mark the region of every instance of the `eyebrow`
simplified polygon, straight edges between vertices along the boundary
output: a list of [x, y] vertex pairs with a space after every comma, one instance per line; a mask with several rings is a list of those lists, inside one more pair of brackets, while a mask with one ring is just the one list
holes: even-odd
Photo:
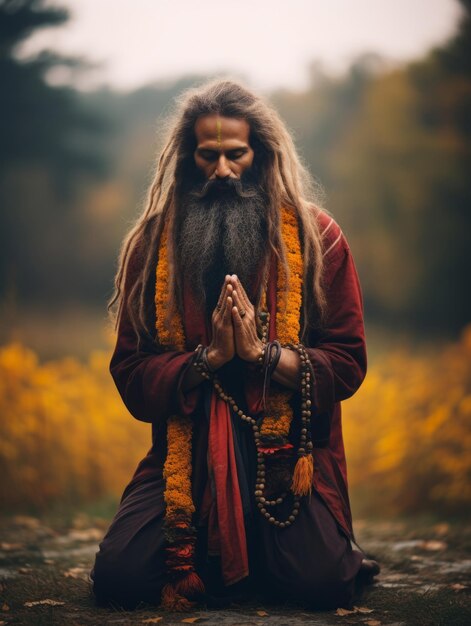
[[[249, 146], [238, 146], [240, 147], [235, 147], [229, 148], [223, 151], [224, 152], [228, 153], [235, 152], [240, 152], [238, 151], [246, 152], [249, 150]], [[216, 153], [222, 151], [218, 148], [214, 147], [215, 148], [209, 147], [198, 147], [197, 146], [196, 151], [200, 153], [203, 152], [211, 152]]]

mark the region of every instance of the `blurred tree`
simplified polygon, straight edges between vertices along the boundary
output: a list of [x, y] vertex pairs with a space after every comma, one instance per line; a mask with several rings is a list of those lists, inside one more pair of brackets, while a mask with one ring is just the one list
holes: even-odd
[[292, 94], [284, 92], [274, 94], [274, 102], [297, 136], [303, 155], [328, 191], [327, 206], [339, 220], [350, 239], [362, 280], [368, 318], [386, 326], [407, 328], [426, 334], [442, 332], [455, 336], [471, 318], [471, 300], [467, 256], [470, 241], [471, 163], [471, 0], [464, 0], [462, 17], [457, 34], [443, 46], [430, 52], [425, 58], [401, 68], [389, 69], [373, 56], [362, 56], [344, 78], [336, 79], [326, 77], [315, 66], [311, 87], [307, 92]]
[[44, 51], [32, 58], [21, 61], [14, 55], [18, 45], [38, 29], [63, 24], [68, 18], [68, 12], [62, 8], [46, 6], [44, 0], [0, 0], [0, 78], [2, 86], [0, 125], [0, 201], [2, 208], [0, 216], [0, 283], [4, 298], [6, 292], [17, 292], [23, 301], [28, 301], [34, 293], [49, 288], [48, 276], [56, 274], [64, 281], [63, 267], [72, 263], [73, 246], [70, 239], [70, 215], [85, 180], [102, 178], [107, 173], [109, 161], [105, 159], [100, 144], [109, 125], [97, 112], [85, 106], [71, 87], [53, 87], [44, 79], [52, 69], [66, 66], [77, 69], [87, 67], [82, 59], [63, 57], [49, 51]]

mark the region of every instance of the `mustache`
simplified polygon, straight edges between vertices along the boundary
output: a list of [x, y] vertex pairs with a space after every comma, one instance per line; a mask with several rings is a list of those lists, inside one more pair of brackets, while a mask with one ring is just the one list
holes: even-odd
[[192, 190], [189, 195], [196, 200], [209, 199], [213, 197], [227, 194], [236, 197], [246, 199], [254, 198], [260, 193], [258, 188], [254, 185], [241, 179], [227, 177], [223, 179], [212, 179], [205, 181], [201, 188]]

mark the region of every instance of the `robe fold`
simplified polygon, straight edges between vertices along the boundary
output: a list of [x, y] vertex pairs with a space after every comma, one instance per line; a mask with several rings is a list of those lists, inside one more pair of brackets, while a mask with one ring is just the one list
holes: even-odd
[[[318, 214], [326, 267], [324, 281], [328, 305], [327, 322], [322, 331], [312, 332], [305, 344], [313, 370], [311, 429], [314, 447], [313, 496], [303, 499], [298, 520], [288, 529], [280, 530], [268, 524], [256, 510], [252, 488], [256, 472], [255, 449], [250, 427], [228, 411], [224, 437], [230, 437], [233, 446], [232, 469], [240, 496], [237, 501], [243, 512], [250, 572], [288, 597], [309, 598], [319, 606], [348, 604], [351, 599], [354, 578], [361, 564], [362, 552], [352, 550], [350, 540], [354, 541], [341, 422], [341, 402], [355, 393], [365, 377], [367, 364], [361, 287], [349, 245], [339, 226], [331, 216], [322, 211]], [[135, 471], [121, 498], [120, 507], [100, 547], [94, 570], [94, 590], [97, 596], [132, 601], [138, 598], [158, 602], [159, 591], [165, 582], [163, 520], [165, 510], [163, 468], [166, 456], [166, 419], [180, 413], [193, 419], [193, 499], [196, 507], [195, 522], [198, 528], [197, 556], [203, 579], [217, 581], [224, 570], [219, 559], [216, 578], [212, 579], [211, 526], [215, 519], [209, 515], [211, 499], [211, 467], [208, 475], [208, 443], [210, 435], [211, 396], [207, 381], [186, 392], [182, 391], [182, 381], [193, 356], [193, 347], [207, 339], [208, 330], [195, 315], [185, 333], [196, 345], [187, 345], [188, 351], [169, 351], [157, 354], [154, 348], [136, 351], [136, 336], [124, 308], [119, 326], [116, 345], [110, 364], [110, 372], [125, 405], [137, 420], [152, 423], [152, 446]], [[221, 379], [241, 407], [246, 406], [248, 381], [242, 363], [235, 361], [221, 369]], [[135, 553], [144, 550], [144, 538], [152, 531], [152, 555], [144, 555], [142, 566], [131, 580], [130, 571], [134, 571]], [[128, 293], [142, 262], [138, 251], [129, 261], [124, 294]], [[125, 564], [122, 580], [117, 574], [116, 563]], [[281, 519], [286, 511], [284, 503], [274, 510]], [[227, 510], [218, 511], [219, 519], [226, 519]], [[231, 538], [225, 535], [226, 550]], [[293, 424], [299, 419], [295, 410]]]

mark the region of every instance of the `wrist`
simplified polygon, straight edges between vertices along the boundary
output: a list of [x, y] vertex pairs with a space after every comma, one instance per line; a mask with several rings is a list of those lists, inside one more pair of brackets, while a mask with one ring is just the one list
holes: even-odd
[[243, 358], [249, 365], [253, 365], [262, 364], [265, 356], [266, 344], [260, 341], [255, 349], [248, 358]]
[[218, 369], [228, 362], [228, 360], [221, 357], [217, 350], [208, 346], [206, 353], [206, 357], [209, 367], [214, 371]]

